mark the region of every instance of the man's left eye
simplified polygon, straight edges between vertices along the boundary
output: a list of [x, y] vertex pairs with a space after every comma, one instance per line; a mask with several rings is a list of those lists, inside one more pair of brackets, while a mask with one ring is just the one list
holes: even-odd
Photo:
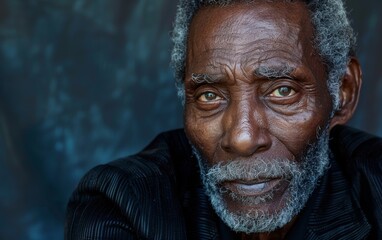
[[294, 95], [296, 93], [295, 90], [294, 91], [291, 87], [285, 86], [281, 86], [283, 87], [280, 87], [273, 91], [270, 95], [270, 96], [275, 97], [281, 98], [282, 97], [288, 97]]

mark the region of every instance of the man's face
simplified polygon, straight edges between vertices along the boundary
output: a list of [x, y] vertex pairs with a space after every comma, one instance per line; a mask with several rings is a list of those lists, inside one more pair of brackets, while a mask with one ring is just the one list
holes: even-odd
[[[300, 210], [301, 206], [290, 206], [299, 193], [309, 195], [327, 163], [327, 138], [328, 126], [331, 110], [331, 99], [327, 89], [325, 68], [312, 45], [313, 33], [307, 9], [303, 3], [277, 3], [234, 4], [227, 7], [207, 6], [198, 11], [191, 24], [186, 62], [185, 87], [186, 98], [185, 113], [185, 129], [188, 137], [195, 149], [200, 162], [203, 179], [215, 209], [220, 216], [227, 222], [231, 215], [264, 221], [275, 216], [283, 220], [272, 227], [261, 227], [243, 228], [232, 226], [243, 224], [243, 220], [228, 225], [239, 231], [269, 231], [289, 221], [291, 217], [279, 216], [287, 208], [294, 208]], [[321, 158], [325, 159], [317, 170], [314, 165]], [[304, 206], [307, 197], [295, 200]], [[321, 141], [317, 140], [317, 133], [322, 134]], [[294, 214], [298, 210], [288, 211]]]

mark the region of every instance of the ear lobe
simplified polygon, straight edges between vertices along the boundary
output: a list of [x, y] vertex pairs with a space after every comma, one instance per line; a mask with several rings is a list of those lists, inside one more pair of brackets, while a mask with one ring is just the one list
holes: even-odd
[[362, 81], [362, 73], [360, 65], [358, 59], [352, 57], [349, 62], [347, 68], [346, 72], [341, 81], [340, 93], [340, 108], [336, 111], [334, 116], [330, 124], [330, 129], [337, 125], [342, 125], [346, 123], [352, 116], [356, 108], [358, 102]]

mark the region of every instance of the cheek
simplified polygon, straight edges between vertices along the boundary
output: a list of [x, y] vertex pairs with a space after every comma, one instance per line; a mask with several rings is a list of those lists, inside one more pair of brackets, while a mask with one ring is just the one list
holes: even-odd
[[188, 138], [195, 147], [202, 153], [204, 157], [211, 160], [215, 152], [219, 145], [220, 128], [220, 120], [221, 120], [219, 116], [210, 117], [206, 118], [200, 117], [197, 111], [195, 111], [192, 107], [186, 106], [185, 111], [184, 117], [185, 131]]
[[273, 119], [274, 124], [270, 124], [271, 128], [270, 131], [274, 133], [274, 134], [283, 145], [298, 159], [302, 156], [301, 155], [308, 146], [309, 144], [314, 142], [317, 140], [317, 136], [318, 130], [324, 128], [328, 122], [329, 114], [325, 112], [319, 111], [304, 111], [289, 118]]

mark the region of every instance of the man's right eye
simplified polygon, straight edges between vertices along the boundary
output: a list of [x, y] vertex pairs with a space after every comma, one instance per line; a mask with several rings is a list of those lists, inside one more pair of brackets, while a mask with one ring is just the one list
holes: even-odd
[[222, 98], [213, 92], [208, 91], [203, 93], [198, 97], [198, 101], [205, 102], [211, 102], [221, 100]]

